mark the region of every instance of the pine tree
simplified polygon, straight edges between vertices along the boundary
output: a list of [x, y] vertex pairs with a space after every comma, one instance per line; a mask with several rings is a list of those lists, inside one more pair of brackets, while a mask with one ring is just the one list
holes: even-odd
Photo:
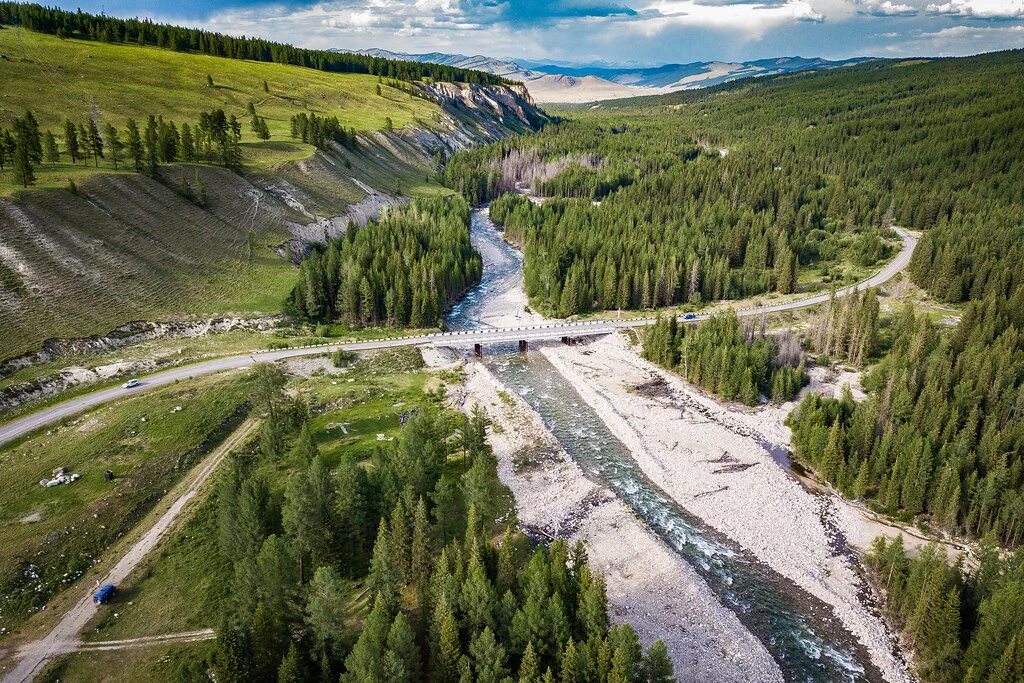
[[47, 130], [45, 134], [44, 133], [43, 143], [45, 158], [48, 163], [57, 163], [60, 159], [60, 153], [55, 139], [51, 131]]
[[425, 587], [430, 575], [432, 554], [431, 549], [430, 526], [424, 501], [421, 497], [415, 510], [412, 538], [410, 568], [409, 578], [411, 583], [419, 588], [421, 595], [421, 599], [425, 599]]
[[394, 570], [399, 582], [403, 584], [408, 583], [411, 559], [410, 546], [411, 541], [407, 515], [403, 504], [400, 499], [392, 510], [389, 527], [389, 542], [391, 550], [390, 554], [394, 565]]
[[144, 169], [147, 174], [152, 176], [156, 174], [160, 157], [159, 152], [159, 141], [158, 126], [154, 115], [149, 115], [143, 138], [143, 142], [145, 151], [145, 162]]
[[355, 645], [345, 661], [346, 673], [341, 680], [350, 683], [359, 683], [370, 680], [376, 681], [383, 679], [383, 669], [387, 640], [393, 620], [391, 616], [392, 612], [379, 594], [373, 608], [362, 629]]
[[97, 124], [95, 120], [90, 118], [88, 132], [88, 142], [89, 148], [93, 153], [95, 166], [98, 167], [98, 159], [104, 157], [104, 142], [102, 138]]
[[296, 455], [300, 462], [311, 463], [319, 454], [319, 449], [314, 441], [308, 420], [303, 423], [300, 430], [299, 437], [295, 450]]
[[665, 643], [661, 640], [657, 640], [648, 650], [644, 658], [643, 667], [643, 678], [648, 683], [670, 683], [676, 679], [673, 665], [669, 657]]
[[31, 155], [31, 145], [30, 136], [24, 121], [18, 120], [16, 124], [16, 144], [13, 159], [13, 178], [15, 183], [25, 188], [35, 183], [35, 179]]
[[474, 551], [470, 557], [466, 578], [461, 590], [460, 599], [460, 606], [470, 633], [472, 637], [488, 628], [494, 630], [495, 624], [494, 613], [497, 601], [493, 588], [486, 574], [478, 552]]
[[282, 660], [277, 673], [277, 683], [301, 683], [305, 678], [303, 670], [302, 661], [297, 648], [293, 642], [289, 648], [287, 653]]
[[305, 614], [306, 622], [312, 632], [318, 648], [325, 649], [340, 646], [344, 640], [349, 598], [349, 593], [344, 582], [333, 567], [319, 567], [308, 587]]
[[415, 637], [407, 619], [403, 613], [399, 612], [391, 625], [386, 642], [388, 652], [394, 655], [395, 659], [400, 663], [403, 674], [399, 679], [409, 683], [420, 680], [419, 671], [419, 651], [415, 641]]
[[493, 631], [488, 627], [474, 637], [470, 644], [469, 651], [472, 657], [477, 683], [500, 683], [508, 673], [506, 667], [506, 653], [504, 647], [496, 641]]
[[438, 631], [438, 640], [432, 660], [432, 681], [451, 681], [457, 678], [459, 660], [462, 654], [458, 630], [453, 613], [444, 600], [437, 602], [434, 614], [434, 622]]
[[540, 683], [540, 662], [531, 641], [527, 645], [521, 660], [519, 672], [518, 683]]
[[[126, 119], [127, 141], [127, 145], [130, 157], [133, 161], [134, 165], [134, 169], [136, 173], [142, 173], [145, 167], [144, 164], [145, 155], [144, 148], [137, 123], [132, 118]], [[71, 147], [69, 142], [69, 152], [74, 162], [75, 156], [71, 151]]]
[[253, 661], [251, 638], [247, 630], [241, 627], [225, 623], [217, 632], [216, 651], [214, 668], [217, 674], [218, 681], [224, 681], [228, 683], [246, 683], [251, 680]]
[[388, 540], [388, 528], [385, 520], [381, 519], [376, 541], [374, 545], [370, 568], [370, 573], [367, 582], [372, 594], [379, 598], [389, 611], [393, 611], [397, 609], [400, 597], [401, 586], [399, 577], [396, 570], [394, 559], [391, 554], [391, 545]]
[[118, 165], [122, 158], [123, 151], [125, 145], [120, 139], [118, 130], [113, 125], [108, 123], [105, 127], [106, 144], [116, 171], [118, 169]]

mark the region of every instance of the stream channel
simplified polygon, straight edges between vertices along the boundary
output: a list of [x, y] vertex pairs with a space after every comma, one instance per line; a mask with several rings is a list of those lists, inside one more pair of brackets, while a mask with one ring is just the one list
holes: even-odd
[[[590, 479], [611, 489], [644, 523], [698, 572], [723, 605], [735, 612], [743, 625], [764, 644], [779, 666], [787, 681], [883, 681], [880, 672], [871, 664], [866, 651], [833, 614], [831, 607], [815, 598], [680, 507], [643, 474], [621, 442], [554, 367], [539, 353], [518, 354], [514, 344], [487, 346], [484, 363], [501, 382], [524, 398], [539, 414], [550, 432]], [[448, 329], [476, 329], [488, 326], [480, 322], [489, 305], [511, 288], [521, 286], [522, 254], [504, 241], [499, 228], [489, 219], [486, 208], [473, 210], [471, 228], [473, 244], [483, 257], [483, 278], [452, 309], [447, 318]]]

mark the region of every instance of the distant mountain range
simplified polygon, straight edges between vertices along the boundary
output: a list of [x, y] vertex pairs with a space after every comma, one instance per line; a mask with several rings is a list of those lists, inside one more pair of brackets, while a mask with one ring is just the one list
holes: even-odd
[[836, 61], [819, 58], [785, 57], [739, 62], [697, 62], [685, 64], [668, 64], [656, 67], [568, 66], [522, 60], [498, 59], [480, 55], [472, 56], [436, 52], [419, 54], [400, 53], [381, 49], [358, 50], [362, 54], [392, 59], [434, 63], [483, 71], [525, 83], [535, 100], [542, 103], [578, 103], [642, 95], [659, 94], [685, 89], [703, 88], [742, 78], [841, 67], [868, 61], [873, 58], [862, 57]]

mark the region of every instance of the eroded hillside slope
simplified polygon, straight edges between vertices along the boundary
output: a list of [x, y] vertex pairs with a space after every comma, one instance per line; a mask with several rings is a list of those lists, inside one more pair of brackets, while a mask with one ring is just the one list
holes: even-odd
[[[193, 121], [195, 113], [220, 108], [245, 123], [241, 141], [242, 165], [240, 172], [199, 164], [162, 164], [152, 177], [127, 171], [125, 160], [115, 172], [108, 159], [71, 164], [64, 153], [60, 162], [38, 164], [36, 188], [13, 189], [10, 173], [0, 174], [0, 326], [6, 333], [0, 341], [0, 361], [41, 349], [47, 339], [101, 335], [129, 321], [228, 315], [250, 316], [276, 313], [294, 281], [293, 258], [313, 244], [341, 234], [350, 223], [365, 224], [384, 206], [407, 201], [407, 197], [446, 192], [437, 180], [436, 157], [539, 126], [544, 118], [523, 88], [439, 83], [400, 83], [360, 74], [331, 74], [294, 66], [245, 62], [138, 47], [96, 44], [6, 29], [0, 31], [0, 48], [6, 63], [0, 82], [9, 94], [0, 115], [0, 128], [30, 109], [44, 131], [52, 131], [63, 153], [62, 120], [96, 121], [101, 131], [109, 122], [123, 130], [128, 117], [143, 121], [151, 114], [181, 123]], [[347, 147], [332, 141], [318, 147], [291, 138], [289, 116], [304, 112], [338, 117], [342, 126], [355, 132], [355, 143]], [[271, 140], [259, 140], [248, 127], [247, 102], [253, 102], [270, 127]], [[145, 95], [162, 76], [165, 84], [158, 100]], [[47, 96], [54, 77], [64, 84], [59, 97]], [[210, 73], [214, 88], [195, 74]], [[133, 70], [118, 67], [131, 59]]]

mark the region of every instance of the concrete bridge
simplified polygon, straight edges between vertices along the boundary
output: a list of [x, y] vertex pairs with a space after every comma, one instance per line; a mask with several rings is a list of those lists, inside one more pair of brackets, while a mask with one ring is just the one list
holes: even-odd
[[[607, 334], [623, 329], [637, 328], [653, 324], [655, 317], [618, 320], [594, 320], [571, 322], [553, 322], [542, 325], [429, 333], [355, 342], [332, 343], [296, 348], [260, 351], [185, 365], [149, 375], [136, 388], [126, 389], [119, 386], [96, 390], [29, 414], [0, 427], [0, 446], [46, 425], [54, 423], [101, 404], [129, 395], [140, 393], [175, 382], [226, 370], [244, 368], [256, 362], [272, 362], [283, 359], [328, 353], [338, 350], [360, 351], [429, 344], [435, 346], [463, 347], [470, 346], [480, 354], [485, 344], [518, 343], [520, 350], [526, 351], [530, 342], [558, 340], [570, 343], [574, 338]], [[908, 266], [917, 238], [902, 229], [895, 229], [903, 241], [903, 247], [897, 256], [876, 274], [856, 284], [837, 290], [834, 296], [841, 297], [882, 284]], [[782, 303], [737, 309], [737, 316], [747, 317], [802, 309], [826, 302], [831, 294], [824, 293]], [[710, 313], [677, 318], [684, 324], [696, 323], [708, 318]]]

